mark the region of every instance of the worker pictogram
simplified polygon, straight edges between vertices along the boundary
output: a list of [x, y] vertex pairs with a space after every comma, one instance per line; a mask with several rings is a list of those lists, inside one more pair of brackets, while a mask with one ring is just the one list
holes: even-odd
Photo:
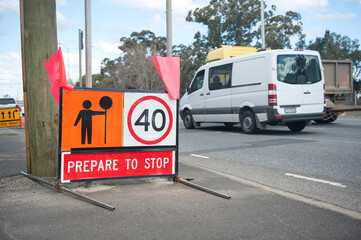
[[71, 92], [63, 92], [62, 111], [62, 116], [63, 120], [62, 127], [62, 150], [67, 151], [77, 148], [90, 148], [113, 147], [122, 147], [122, 133], [123, 129], [122, 125], [123, 113], [123, 92], [95, 91], [74, 90]]
[[112, 101], [110, 97], [106, 96], [105, 96], [100, 99], [99, 105], [105, 110], [105, 111], [94, 111], [90, 109], [92, 105], [91, 101], [87, 100], [86, 99], [83, 103], [84, 110], [80, 111], [76, 120], [74, 124], [76, 127], [81, 119], [81, 143], [85, 145], [85, 139], [87, 135], [88, 144], [91, 144], [92, 132], [92, 120], [93, 116], [100, 115], [105, 115], [104, 134], [104, 143], [106, 143], [106, 111], [108, 109], [112, 106]]

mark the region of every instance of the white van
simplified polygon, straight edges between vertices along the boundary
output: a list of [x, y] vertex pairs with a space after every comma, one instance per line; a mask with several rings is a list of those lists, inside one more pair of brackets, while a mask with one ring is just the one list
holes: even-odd
[[180, 115], [186, 128], [191, 129], [205, 122], [223, 123], [227, 126], [231, 126], [237, 123], [241, 123], [241, 128], [244, 133], [254, 133], [259, 129], [264, 129], [267, 124], [286, 124], [291, 131], [301, 131], [314, 120], [323, 119], [325, 112], [325, 88], [323, 71], [318, 51], [282, 50], [270, 50], [239, 56], [210, 63], [200, 67], [190, 85], [187, 85], [187, 91], [180, 101]]

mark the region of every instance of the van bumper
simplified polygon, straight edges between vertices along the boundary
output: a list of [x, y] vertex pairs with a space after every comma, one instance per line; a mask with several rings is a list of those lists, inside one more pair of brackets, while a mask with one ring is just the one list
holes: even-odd
[[278, 109], [274, 109], [271, 107], [269, 107], [267, 113], [267, 117], [269, 122], [291, 122], [302, 121], [317, 120], [321, 120], [324, 118], [326, 110], [324, 108], [324, 112], [319, 113], [303, 114], [294, 114], [280, 115], [277, 110]]

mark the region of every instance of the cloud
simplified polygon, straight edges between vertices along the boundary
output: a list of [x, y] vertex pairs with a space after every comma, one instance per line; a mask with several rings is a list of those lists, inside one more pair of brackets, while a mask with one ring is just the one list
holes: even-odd
[[310, 9], [327, 7], [329, 4], [328, 0], [279, 0], [272, 0], [268, 2], [267, 1], [267, 6], [274, 5], [280, 10], [289, 11], [287, 10], [296, 11], [306, 10]]
[[74, 25], [77, 25], [77, 22], [73, 21], [72, 21], [67, 18], [61, 13], [58, 11], [56, 11], [57, 23], [57, 30], [60, 31], [66, 31], [74, 28]]
[[6, 94], [8, 94], [12, 97], [19, 99], [22, 99], [22, 77], [21, 60], [21, 56], [20, 52], [14, 52], [10, 51], [5, 54], [0, 54], [0, 97]]
[[98, 41], [98, 42], [94, 44], [93, 52], [94, 51], [98, 51], [102, 57], [102, 61], [105, 57], [110, 58], [115, 58], [119, 57], [122, 53], [122, 51], [117, 47], [119, 47], [119, 43], [118, 42], [114, 43], [112, 43], [104, 41]]
[[[136, 8], [140, 8], [151, 11], [161, 13], [159, 12], [165, 13], [166, 9], [166, 1], [164, 0], [131, 0], [133, 1], [125, 0], [106, 0], [106, 1], [118, 4], [122, 6], [124, 6]], [[177, 15], [176, 16], [180, 15], [185, 17], [187, 14], [189, 10], [194, 9], [198, 7], [202, 7], [208, 5], [210, 1], [202, 0], [198, 0], [194, 1], [190, 0], [173, 0], [172, 3], [172, 9], [173, 15]]]
[[19, 1], [9, 0], [1, 0], [0, 3], [0, 14], [1, 14], [7, 10], [13, 11], [15, 12], [19, 12]]
[[165, 16], [162, 18], [163, 17], [158, 14], [155, 14], [150, 20], [149, 18], [147, 22], [148, 24], [152, 29], [162, 27], [160, 28], [164, 28], [166, 25], [166, 21]]
[[56, 0], [56, 5], [57, 7], [62, 6], [66, 6], [67, 5], [67, 1], [65, 0]]
[[322, 21], [331, 20], [349, 20], [353, 19], [357, 17], [357, 15], [353, 13], [344, 14], [340, 13], [336, 13], [320, 14], [318, 13], [313, 16], [314, 19]]

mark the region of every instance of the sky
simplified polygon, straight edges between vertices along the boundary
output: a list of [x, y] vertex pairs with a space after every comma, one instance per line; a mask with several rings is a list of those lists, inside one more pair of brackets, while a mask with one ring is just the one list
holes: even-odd
[[[166, 36], [166, 0], [91, 0], [92, 68], [92, 74], [100, 72], [101, 61], [105, 58], [113, 59], [120, 56], [122, 52], [118, 49], [120, 37], [128, 37], [133, 31], [151, 30], [158, 36]], [[277, 14], [283, 14], [290, 9], [301, 14], [303, 25], [303, 31], [306, 35], [306, 42], [312, 41], [317, 37], [322, 37], [327, 30], [355, 39], [361, 40], [361, 0], [265, 0], [265, 4], [269, 7], [273, 4], [277, 6]], [[9, 95], [18, 100], [23, 100], [21, 52], [19, 0], [0, 0], [0, 96]], [[79, 80], [79, 63], [78, 32], [79, 28], [85, 32], [85, 15], [84, 0], [56, 0], [57, 27], [58, 45], [62, 48], [67, 77], [74, 82]], [[172, 0], [172, 12], [173, 44], [189, 44], [193, 42], [194, 34], [198, 31], [205, 34], [207, 29], [202, 24], [185, 22], [188, 11], [209, 5], [210, 0]], [[82, 74], [85, 75], [85, 48], [82, 52]]]

